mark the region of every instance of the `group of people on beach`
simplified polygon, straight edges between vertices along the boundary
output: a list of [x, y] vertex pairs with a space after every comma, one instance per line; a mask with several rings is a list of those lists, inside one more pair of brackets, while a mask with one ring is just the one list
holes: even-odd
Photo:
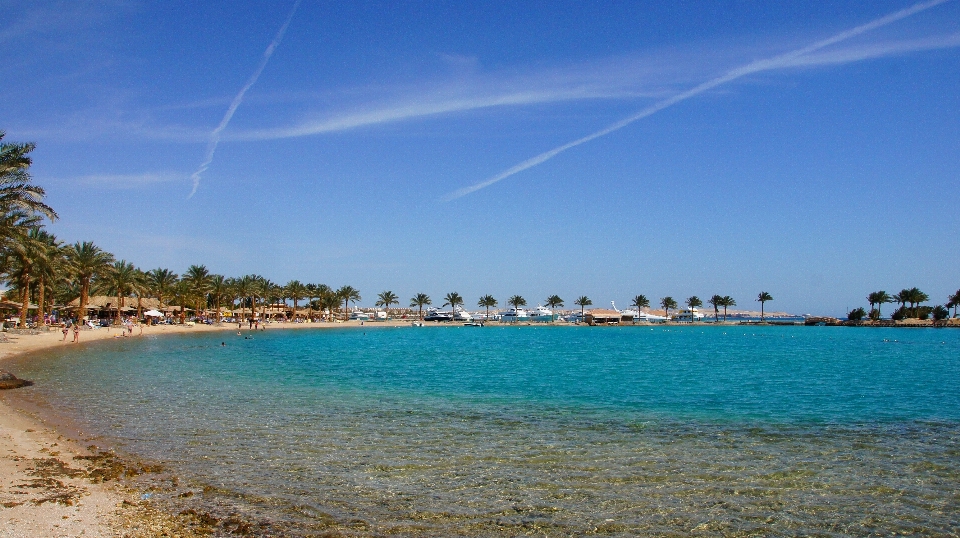
[[[60, 324], [63, 335], [62, 341], [66, 342], [68, 334], [72, 331], [73, 335], [72, 343], [79, 343], [80, 323], [69, 320]], [[139, 327], [141, 337], [143, 333], [143, 327], [139, 322], [135, 323], [128, 319], [123, 321], [121, 331], [122, 332], [114, 337], [116, 338], [133, 336], [134, 325]], [[89, 327], [94, 329], [94, 325], [88, 322]]]

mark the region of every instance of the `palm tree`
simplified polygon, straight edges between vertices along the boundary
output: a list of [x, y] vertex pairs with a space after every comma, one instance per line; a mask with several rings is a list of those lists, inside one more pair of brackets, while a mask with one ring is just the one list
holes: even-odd
[[951, 307], [954, 309], [954, 318], [958, 317], [957, 316], [957, 309], [960, 304], [960, 290], [957, 290], [954, 294], [948, 297], [948, 308]]
[[735, 299], [730, 296], [724, 296], [721, 304], [724, 309], [724, 320], [726, 323], [727, 313], [727, 308], [732, 307], [737, 305]]
[[[318, 284], [315, 291], [315, 295], [318, 299], [318, 306], [320, 306], [320, 310], [322, 311], [327, 308], [327, 303], [329, 303], [329, 297], [332, 297], [334, 294], [333, 290], [326, 284]], [[331, 313], [334, 311], [332, 309], [328, 311]]]
[[713, 295], [707, 302], [714, 308], [715, 314], [715, 321], [719, 321], [719, 307], [723, 305], [723, 297], [718, 295]]
[[184, 279], [181, 279], [176, 282], [172, 288], [172, 292], [173, 302], [180, 307], [179, 319], [181, 324], [185, 322], [185, 309], [186, 305], [191, 299], [191, 287], [188, 281]]
[[34, 143], [9, 143], [1, 142], [6, 133], [0, 130], [0, 213], [7, 214], [17, 214], [23, 217], [45, 216], [51, 221], [56, 220], [57, 214], [52, 208], [42, 202], [45, 192], [41, 187], [31, 184], [31, 178], [28, 170], [32, 162], [28, 154], [36, 148]]
[[259, 297], [263, 299], [261, 303], [261, 312], [260, 319], [266, 322], [267, 316], [267, 310], [270, 305], [276, 303], [283, 294], [282, 287], [267, 278], [261, 277], [258, 283]]
[[909, 297], [909, 301], [911, 304], [911, 308], [914, 312], [913, 317], [917, 317], [917, 309], [920, 304], [929, 300], [929, 295], [915, 287], [908, 290]]
[[[641, 294], [634, 297], [630, 306], [637, 309], [638, 315], [642, 308], [649, 308], [650, 304], [649, 299], [644, 295]], [[633, 322], [636, 324], [636, 321]]]
[[764, 304], [765, 302], [773, 300], [773, 298], [771, 294], [762, 290], [758, 295], [757, 301], [761, 302], [761, 321], [764, 321]]
[[260, 275], [253, 274], [249, 275], [250, 281], [249, 287], [251, 310], [251, 319], [257, 319], [260, 317], [257, 312], [258, 297], [259, 298], [265, 297], [269, 287], [269, 281]]
[[65, 251], [62, 244], [54, 235], [42, 230], [39, 239], [43, 245], [44, 255], [39, 257], [35, 265], [38, 312], [38, 319], [43, 320], [46, 314], [47, 292], [49, 286], [51, 293], [48, 297], [53, 298], [53, 287], [58, 280], [65, 279], [67, 275], [65, 270], [66, 266]]
[[307, 292], [307, 287], [297, 280], [292, 280], [286, 284], [285, 289], [287, 295], [293, 302], [294, 320], [297, 316], [296, 310], [297, 312], [298, 301], [306, 296]]
[[583, 318], [584, 312], [584, 308], [593, 304], [591, 299], [586, 296], [579, 296], [574, 304], [581, 307], [581, 319]]
[[86, 319], [86, 308], [89, 297], [91, 282], [96, 276], [109, 273], [114, 261], [113, 255], [104, 251], [91, 242], [77, 242], [67, 250], [67, 256], [72, 272], [80, 287], [80, 296], [77, 320]]
[[356, 302], [361, 300], [358, 290], [349, 285], [345, 285], [338, 289], [336, 293], [339, 299], [344, 305], [344, 319], [346, 320], [348, 316], [347, 312], [349, 303], [352, 302], [356, 303]]
[[387, 312], [388, 317], [389, 315], [389, 309], [392, 304], [399, 304], [399, 300], [398, 296], [391, 291], [385, 291], [378, 294], [378, 300], [375, 305], [378, 307], [382, 306]]
[[308, 320], [312, 320], [313, 300], [317, 297], [318, 293], [318, 285], [311, 283], [307, 283], [304, 287], [304, 294], [308, 302]]
[[246, 305], [253, 292], [252, 288], [254, 284], [253, 275], [246, 275], [234, 280], [234, 293], [239, 298], [241, 313], [241, 320], [246, 319], [245, 310]]
[[665, 317], [669, 319], [669, 309], [676, 309], [678, 305], [676, 301], [672, 297], [668, 296], [663, 298], [662, 298], [660, 302], [660, 306], [665, 309]]
[[691, 310], [694, 308], [698, 308], [703, 305], [702, 301], [699, 297], [695, 296], [691, 296], [684, 302]]
[[514, 307], [515, 310], [523, 306], [526, 306], [527, 302], [523, 297], [518, 295], [513, 295], [508, 300], [508, 304]]
[[892, 302], [893, 298], [885, 291], [877, 291], [869, 294], [867, 298], [871, 308], [871, 312], [873, 312], [875, 303], [877, 305], [876, 314], [878, 320], [881, 316], [881, 308], [882, 304]]
[[335, 314], [339, 306], [340, 299], [334, 290], [325, 285], [321, 285], [324, 289], [320, 291], [320, 307], [327, 312], [330, 317], [327, 321], [332, 321]]
[[149, 294], [149, 289], [146, 278], [146, 273], [136, 267], [131, 286], [131, 292], [137, 296], [137, 308], [136, 319], [142, 319], [143, 315], [142, 314], [143, 310], [142, 299]]
[[112, 271], [106, 277], [106, 283], [108, 288], [117, 298], [116, 309], [117, 307], [117, 314], [113, 324], [119, 325], [121, 318], [121, 311], [125, 305], [125, 299], [133, 290], [136, 283], [137, 271], [134, 265], [123, 260], [114, 262]]
[[490, 295], [485, 295], [480, 298], [478, 302], [478, 306], [482, 308], [486, 308], [486, 319], [489, 320], [489, 310], [493, 307], [497, 307], [498, 303], [497, 299]]
[[27, 324], [31, 282], [42, 266], [48, 263], [51, 252], [48, 246], [49, 235], [39, 227], [34, 227], [21, 234], [17, 241], [12, 243], [5, 255], [12, 261], [3, 269], [8, 280], [16, 284], [19, 289], [21, 302], [20, 321], [21, 327]]
[[219, 325], [221, 321], [221, 305], [224, 300], [229, 298], [231, 294], [231, 282], [222, 275], [211, 275], [209, 281], [209, 298], [213, 301], [216, 313], [216, 321]]
[[191, 265], [183, 276], [183, 280], [187, 282], [190, 289], [190, 293], [196, 302], [195, 316], [199, 316], [202, 313], [210, 287], [210, 279], [211, 275], [208, 269], [203, 265]]
[[[552, 295], [546, 299], [545, 304], [553, 310], [559, 307], [564, 307], [564, 300], [557, 295]], [[555, 321], [557, 315], [553, 314], [551, 321]]]
[[120, 312], [125, 305], [127, 296], [132, 293], [137, 281], [137, 268], [125, 260], [121, 260], [113, 263], [113, 269], [109, 274], [105, 275], [104, 282], [106, 288], [112, 295], [116, 295], [117, 299], [117, 316], [113, 321], [113, 325], [120, 325]]
[[441, 307], [450, 306], [452, 311], [453, 317], [455, 320], [457, 317], [457, 310], [458, 306], [462, 306], [464, 303], [464, 299], [456, 292], [449, 292], [444, 298], [445, 302]]
[[173, 287], [179, 279], [180, 276], [168, 269], [161, 268], [157, 268], [147, 272], [146, 274], [148, 285], [158, 300], [160, 309], [164, 309], [163, 299], [170, 296]]

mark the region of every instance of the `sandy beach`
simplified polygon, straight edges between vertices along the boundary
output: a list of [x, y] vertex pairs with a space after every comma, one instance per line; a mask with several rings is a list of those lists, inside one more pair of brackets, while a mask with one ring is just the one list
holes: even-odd
[[[181, 536], [202, 535], [202, 530], [187, 519], [171, 516], [155, 509], [124, 483], [122, 477], [135, 471], [114, 456], [83, 446], [82, 442], [64, 435], [35, 413], [16, 404], [11, 391], [0, 391], [0, 524], [0, 536], [13, 538], [40, 537], [71, 537], [156, 536], [160, 535]], [[79, 344], [71, 344], [72, 335], [63, 343], [60, 331], [43, 332], [37, 335], [8, 335], [10, 341], [0, 344], [0, 370], [11, 357], [66, 346], [86, 346], [96, 342], [119, 337], [121, 329], [82, 330]], [[225, 330], [226, 327], [144, 326], [143, 335]], [[139, 337], [139, 329], [135, 329], [134, 338]]]

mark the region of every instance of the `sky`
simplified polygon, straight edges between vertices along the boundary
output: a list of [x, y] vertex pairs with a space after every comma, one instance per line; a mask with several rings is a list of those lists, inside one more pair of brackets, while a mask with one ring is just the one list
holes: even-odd
[[581, 294], [598, 306], [625, 306], [639, 293], [650, 298], [731, 295], [742, 309], [758, 309], [757, 293], [772, 294], [767, 310], [836, 315], [865, 304], [868, 292], [918, 286], [938, 305], [960, 287], [960, 1], [862, 1], [432, 2], [324, 2], [316, 0], [205, 2], [0, 0], [0, 46], [5, 52], [6, 74], [0, 81], [0, 126], [9, 141], [35, 141], [33, 176], [61, 217], [48, 228], [64, 242], [89, 241], [146, 270], [162, 266], [181, 273], [194, 263], [230, 277], [256, 273], [282, 284], [290, 280], [359, 288], [363, 305], [372, 305], [380, 291], [391, 290], [405, 300], [420, 292], [438, 299], [455, 290], [472, 306], [481, 295], [523, 296], [532, 306], [557, 293], [570, 309]]

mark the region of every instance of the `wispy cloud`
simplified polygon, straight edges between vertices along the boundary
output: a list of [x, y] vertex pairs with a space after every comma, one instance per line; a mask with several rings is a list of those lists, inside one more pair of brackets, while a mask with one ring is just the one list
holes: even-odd
[[[933, 0], [917, 4], [789, 52], [743, 65], [685, 91], [659, 101], [635, 114], [590, 134], [537, 155], [485, 180], [450, 193], [441, 199], [446, 202], [468, 195], [549, 160], [563, 152], [619, 130], [635, 122], [700, 94], [751, 74], [800, 66], [835, 64], [875, 57], [933, 48], [932, 42], [901, 42], [901, 46], [875, 47], [860, 48], [858, 53], [848, 50], [846, 54], [827, 54], [820, 56], [820, 63], [816, 63], [817, 58], [814, 54], [824, 49], [927, 10], [951, 0]], [[951, 35], [942, 43], [954, 43]]]
[[204, 161], [191, 176], [193, 186], [188, 198], [192, 197], [198, 189], [202, 173], [206, 171], [212, 162], [218, 144], [219, 144], [221, 132], [227, 127], [235, 112], [242, 102], [247, 91], [254, 85], [265, 68], [269, 60], [280, 43], [290, 23], [300, 4], [301, 0], [296, 0], [286, 20], [264, 53], [260, 63], [252, 75], [234, 98], [220, 123], [213, 131], [210, 136]]
[[[696, 55], [692, 51], [683, 62], [674, 61], [676, 54], [640, 57], [615, 57], [577, 65], [534, 69], [519, 69], [515, 72], [484, 72], [467, 59], [458, 62], [472, 65], [469, 69], [457, 69], [455, 76], [422, 81], [412, 86], [353, 91], [362, 99], [365, 94], [374, 94], [354, 105], [338, 105], [336, 112], [317, 114], [290, 125], [267, 128], [239, 130], [224, 134], [223, 140], [266, 140], [310, 136], [427, 117], [499, 107], [525, 106], [584, 100], [657, 98], [672, 93], [675, 85], [689, 81], [692, 74], [691, 63], [708, 63], [708, 58], [690, 59]], [[348, 94], [343, 100], [351, 100]]]

